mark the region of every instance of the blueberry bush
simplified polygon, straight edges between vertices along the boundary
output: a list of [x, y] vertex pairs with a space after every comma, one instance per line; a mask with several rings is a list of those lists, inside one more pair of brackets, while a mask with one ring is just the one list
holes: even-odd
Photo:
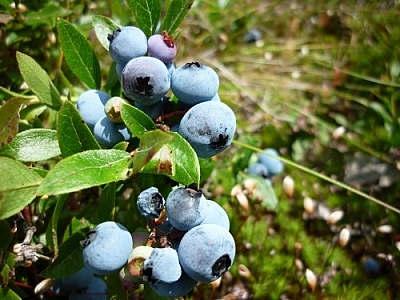
[[398, 5], [389, 1], [340, 5], [333, 0], [323, 4], [310, 0], [303, 4], [291, 1], [195, 1], [191, 0], [31, 1], [0, 0], [0, 41], [5, 47], [0, 56], [0, 157], [0, 299], [378, 299], [399, 297], [400, 276], [398, 270], [400, 243], [397, 199], [399, 195], [397, 98], [399, 85], [399, 52], [392, 47], [400, 36], [397, 24]]

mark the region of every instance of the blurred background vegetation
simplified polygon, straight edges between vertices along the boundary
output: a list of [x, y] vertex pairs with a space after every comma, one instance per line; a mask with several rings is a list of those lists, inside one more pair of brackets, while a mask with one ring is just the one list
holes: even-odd
[[[267, 210], [251, 193], [244, 179], [255, 148], [273, 147], [279, 150], [282, 156], [315, 172], [354, 187], [394, 207], [399, 207], [400, 109], [400, 3], [396, 1], [344, 1], [234, 0], [200, 1], [195, 2], [179, 30], [177, 66], [192, 61], [201, 61], [216, 69], [221, 79], [220, 97], [238, 114], [238, 132], [235, 145], [216, 159], [217, 167], [202, 187], [206, 195], [222, 204], [229, 213], [237, 246], [237, 256], [231, 270], [223, 278], [219, 286], [203, 285], [192, 295], [194, 299], [400, 299], [399, 251], [400, 247], [400, 225], [398, 213], [348, 191], [342, 187], [290, 165], [286, 166], [284, 173], [271, 179], [279, 203], [276, 211]], [[75, 78], [63, 61], [55, 27], [58, 17], [65, 18], [76, 25], [91, 41], [101, 61], [105, 83], [112, 62], [94, 35], [90, 19], [95, 15], [106, 15], [120, 25], [136, 24], [122, 0], [16, 1], [0, 0], [0, 101], [8, 99], [12, 93], [27, 91], [17, 67], [15, 56], [17, 50], [30, 55], [46, 69], [63, 95], [73, 97], [86, 87]], [[48, 127], [49, 112], [39, 105], [28, 123], [20, 126]], [[296, 185], [292, 196], [284, 192], [282, 181], [285, 176], [290, 176]], [[343, 248], [339, 244], [339, 234], [344, 227], [351, 232], [350, 241]], [[243, 189], [247, 202], [230, 193], [237, 184]]]

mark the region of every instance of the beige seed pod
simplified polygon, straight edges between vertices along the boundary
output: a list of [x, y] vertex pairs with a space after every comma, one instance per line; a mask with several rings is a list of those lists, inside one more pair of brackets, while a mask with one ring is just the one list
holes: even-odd
[[350, 238], [351, 233], [349, 229], [345, 227], [345, 228], [342, 229], [339, 234], [339, 243], [341, 247], [345, 247], [348, 243]]
[[243, 264], [239, 264], [238, 269], [238, 271], [239, 275], [247, 279], [251, 278], [252, 276], [251, 272], [250, 271], [247, 266], [246, 266]]
[[298, 258], [296, 258], [294, 262], [295, 264], [295, 268], [296, 266], [297, 271], [302, 272], [303, 272], [304, 268], [304, 265], [302, 261]]
[[344, 135], [346, 131], [345, 127], [341, 126], [337, 127], [332, 133], [332, 137], [334, 140], [338, 140]]
[[237, 184], [232, 188], [231, 192], [231, 196], [233, 197], [237, 197], [235, 196], [239, 193], [243, 193], [243, 189], [241, 184]]
[[390, 233], [394, 230], [393, 229], [391, 225], [382, 225], [378, 227], [377, 226], [377, 231], [381, 233]]
[[243, 181], [243, 186], [245, 191], [248, 195], [252, 195], [255, 194], [257, 187], [257, 181], [251, 178], [248, 178]]
[[34, 293], [37, 294], [42, 294], [49, 290], [53, 285], [54, 281], [54, 280], [50, 278], [46, 278], [37, 284], [34, 289]]
[[312, 291], [314, 291], [317, 285], [317, 277], [314, 272], [307, 268], [305, 272], [306, 279], [308, 284]]
[[295, 184], [293, 178], [290, 176], [285, 176], [283, 180], [282, 186], [283, 184], [283, 190], [286, 195], [290, 198], [292, 198], [294, 194], [294, 190]]
[[248, 212], [249, 208], [249, 202], [247, 197], [243, 192], [241, 193], [240, 193], [236, 195], [236, 199], [237, 199], [241, 207], [247, 212]]
[[305, 196], [303, 200], [303, 204], [305, 211], [309, 214], [313, 214], [315, 209], [316, 204], [314, 200], [309, 197]]
[[129, 273], [134, 276], [141, 276], [142, 268], [142, 264], [151, 254], [154, 248], [150, 246], [138, 246], [134, 248], [129, 256], [127, 265], [129, 270]]
[[330, 225], [336, 224], [337, 222], [343, 218], [344, 214], [345, 213], [341, 210], [337, 210], [329, 214], [329, 215], [326, 221]]

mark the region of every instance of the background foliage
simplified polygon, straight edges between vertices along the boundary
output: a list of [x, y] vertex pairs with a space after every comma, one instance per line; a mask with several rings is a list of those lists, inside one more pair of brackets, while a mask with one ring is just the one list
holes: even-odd
[[[1, 297], [8, 299], [34, 297], [33, 288], [45, 277], [61, 277], [78, 269], [82, 264], [75, 246], [88, 228], [110, 218], [120, 221], [132, 231], [143, 231], [144, 222], [135, 210], [134, 199], [143, 188], [158, 184], [168, 193], [171, 178], [154, 172], [139, 172], [124, 184], [132, 160], [125, 146], [104, 153], [80, 124], [79, 116], [72, 105], [80, 93], [90, 88], [100, 88], [115, 95], [120, 92], [113, 66], [107, 52], [107, 41], [98, 37], [117, 25], [142, 24], [147, 33], [154, 31], [160, 14], [165, 25], [176, 32], [178, 47], [177, 65], [192, 61], [202, 61], [216, 69], [221, 79], [221, 99], [235, 110], [238, 120], [238, 132], [234, 146], [214, 159], [197, 162], [188, 149], [189, 158], [174, 161], [179, 170], [196, 170], [188, 177], [180, 176], [187, 183], [199, 180], [206, 195], [222, 204], [229, 214], [238, 252], [233, 267], [216, 289], [204, 284], [190, 297], [194, 299], [393, 299], [399, 298], [399, 220], [397, 211], [399, 195], [399, 144], [400, 48], [399, 6], [395, 1], [290, 1], [196, 1], [184, 20], [184, 12], [168, 10], [169, 0], [157, 11], [150, 7], [141, 11], [140, 1], [19, 1], [19, 7], [9, 0], [0, 0], [0, 30], [0, 120], [1, 168], [4, 172], [0, 188], [7, 205], [0, 201], [0, 238]], [[270, 190], [262, 191], [262, 199], [278, 199], [276, 208], [260, 201], [246, 186], [246, 169], [257, 151], [267, 147], [278, 148], [286, 162], [285, 173], [273, 178], [273, 197]], [[165, 133], [153, 134], [153, 124], [128, 108], [124, 120], [142, 137], [136, 146], [153, 145], [156, 151], [166, 142], [177, 150], [185, 147], [176, 135]], [[22, 241], [24, 223], [38, 228], [33, 241], [46, 245], [41, 253], [50, 257], [58, 253], [58, 261], [50, 265], [44, 258], [28, 267], [16, 262], [13, 245]], [[115, 163], [101, 183], [98, 176], [84, 176], [86, 181], [68, 183], [68, 176], [57, 167], [63, 164], [72, 170], [92, 162], [95, 156], [99, 165], [93, 166], [94, 170], [109, 162]], [[120, 289], [118, 279], [110, 277], [107, 281], [111, 295], [121, 300], [128, 295]], [[295, 180], [295, 192], [290, 196], [284, 193], [282, 181], [288, 174]], [[338, 245], [339, 231], [348, 227], [352, 235], [345, 248]], [[237, 184], [244, 189], [248, 205], [230, 193]], [[367, 258], [374, 258], [380, 265], [379, 273], [364, 269]], [[250, 43], [245, 35], [252, 29], [258, 29], [262, 37]], [[344, 217], [334, 223], [327, 218], [333, 211], [342, 211]], [[314, 288], [307, 279], [307, 268], [318, 277]], [[59, 136], [71, 138], [79, 143], [66, 142]], [[148, 162], [136, 156], [140, 167]], [[73, 63], [79, 52], [82, 63]], [[71, 132], [81, 132], [75, 138]], [[183, 6], [191, 2], [179, 1]]]

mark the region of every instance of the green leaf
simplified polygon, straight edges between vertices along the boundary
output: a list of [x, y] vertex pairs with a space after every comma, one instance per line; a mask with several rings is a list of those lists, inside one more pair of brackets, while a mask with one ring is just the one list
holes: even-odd
[[171, 136], [171, 140], [166, 144], [164, 144], [152, 158], [142, 171], [147, 173], [156, 174], [163, 174], [182, 184], [188, 185], [193, 183], [200, 184], [200, 166], [198, 158], [195, 152], [188, 142], [183, 137], [176, 133], [172, 132], [166, 132], [167, 135]]
[[81, 232], [76, 232], [60, 246], [59, 253], [58, 257], [56, 259], [48, 268], [43, 271], [40, 275], [47, 278], [61, 278], [69, 276], [75, 273], [81, 269], [84, 265], [83, 257], [82, 253], [83, 249], [79, 241], [85, 240], [86, 238], [85, 234]]
[[254, 197], [260, 201], [262, 206], [268, 209], [273, 211], [276, 210], [278, 204], [278, 200], [275, 192], [272, 185], [263, 178], [259, 176], [251, 175], [247, 175], [247, 174], [243, 177], [246, 178], [250, 178], [256, 182], [256, 186], [253, 192], [253, 197]]
[[142, 170], [145, 165], [150, 161], [165, 144], [172, 140], [172, 137], [167, 133], [160, 130], [155, 130], [151, 131], [145, 132], [140, 141], [139, 147], [138, 148], [133, 156], [132, 174], [135, 174]]
[[170, 4], [167, 12], [163, 22], [161, 26], [161, 31], [166, 30], [170, 34], [172, 34], [179, 26], [190, 9], [194, 1], [195, 0], [172, 0]]
[[54, 130], [37, 128], [19, 132], [11, 143], [0, 148], [0, 155], [4, 155], [9, 156], [17, 160], [25, 162], [33, 162], [50, 159], [61, 154], [57, 139], [57, 132]]
[[76, 153], [81, 152], [88, 150], [93, 150], [101, 148], [88, 127], [82, 120], [81, 116], [75, 106], [69, 101], [65, 101], [58, 114], [57, 131], [59, 144], [61, 151], [63, 157], [67, 157]]
[[[14, 279], [15, 271], [15, 267], [17, 263], [15, 259], [17, 255], [9, 251], [2, 254], [2, 268], [0, 272], [1, 280], [2, 278], [1, 285], [4, 286], [8, 285], [8, 283]], [[0, 299], [4, 299], [1, 296], [0, 296]], [[5, 299], [10, 299], [8, 298], [7, 298]], [[1, 295], [1, 291], [0, 294]]]
[[131, 157], [128, 152], [112, 149], [105, 150], [90, 150], [72, 155], [59, 162], [46, 176], [37, 191], [37, 195], [56, 195], [65, 193], [78, 191], [84, 189], [108, 183], [127, 179], [128, 174], [131, 161]]
[[57, 89], [51, 80], [47, 73], [35, 60], [29, 56], [20, 52], [17, 52], [17, 60], [20, 71], [24, 79], [32, 91], [38, 98], [41, 102], [56, 110], [57, 110], [61, 107], [62, 101], [59, 93]]
[[22, 298], [16, 293], [11, 289], [7, 287], [4, 287], [0, 286], [0, 300], [21, 300]]
[[133, 12], [135, 17], [136, 25], [138, 27], [145, 33], [147, 37], [151, 36], [155, 31], [158, 23], [160, 19], [161, 11], [161, 0], [126, 0], [129, 6]]
[[116, 185], [114, 182], [109, 184], [101, 191], [100, 200], [97, 212], [97, 223], [101, 223], [107, 221], [111, 220], [110, 219], [111, 214], [115, 206]]
[[58, 244], [59, 238], [57, 234], [58, 232], [58, 226], [60, 217], [63, 211], [65, 206], [64, 205], [69, 196], [69, 194], [63, 194], [58, 197], [57, 200], [54, 210], [51, 216], [51, 221], [48, 227], [46, 234], [47, 246], [51, 249], [55, 250], [55, 252], [58, 252]]
[[123, 103], [121, 106], [121, 117], [126, 125], [130, 130], [134, 136], [141, 138], [145, 132], [156, 129], [155, 125], [151, 118], [147, 114], [133, 106], [128, 104]]
[[57, 26], [62, 47], [68, 65], [74, 74], [80, 78], [90, 89], [99, 89], [101, 85], [101, 71], [99, 62], [90, 42], [86, 38], [83, 34], [70, 23], [60, 18]]
[[0, 109], [0, 146], [6, 145], [11, 142], [18, 132], [18, 123], [20, 118], [19, 113], [22, 103], [22, 98], [10, 98]]
[[120, 26], [111, 19], [107, 17], [98, 15], [97, 15], [93, 17], [92, 22], [93, 27], [97, 38], [103, 47], [108, 51], [109, 49], [109, 45], [108, 34], [110, 34], [114, 31], [118, 29]]
[[0, 157], [0, 170], [2, 170], [2, 180], [0, 180], [0, 220], [10, 217], [20, 211], [26, 206], [30, 204], [35, 197], [36, 191], [38, 186], [41, 182], [42, 178], [30, 169], [21, 163], [6, 157]]
[[32, 11], [26, 15], [25, 23], [33, 27], [42, 25], [47, 24], [54, 28], [55, 25], [58, 17], [60, 17], [64, 16], [68, 14], [68, 10], [58, 5], [53, 4], [49, 4], [39, 11]]

